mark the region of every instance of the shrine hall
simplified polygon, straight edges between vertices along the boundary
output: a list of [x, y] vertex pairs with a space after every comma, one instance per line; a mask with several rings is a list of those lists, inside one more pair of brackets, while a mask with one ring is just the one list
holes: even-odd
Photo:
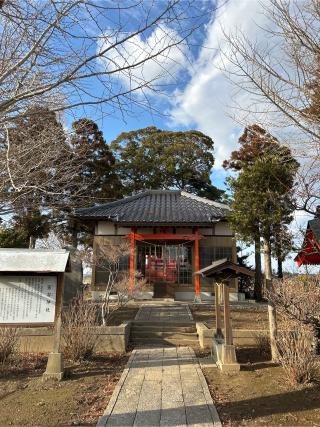
[[[174, 190], [149, 190], [112, 202], [87, 208], [76, 209], [75, 217], [78, 222], [94, 225], [94, 238], [93, 249], [95, 257], [107, 242], [117, 245], [126, 238], [130, 243], [130, 252], [121, 261], [121, 269], [130, 271], [130, 286], [134, 288], [135, 272], [139, 272], [150, 286], [153, 298], [172, 298], [176, 300], [212, 300], [214, 296], [212, 281], [195, 273], [219, 259], [228, 259], [236, 263], [236, 246], [233, 234], [228, 224], [228, 216], [230, 209], [227, 205], [196, 196], [184, 191]], [[92, 272], [92, 294], [95, 299], [103, 292], [107, 279], [105, 270], [96, 265]], [[230, 298], [235, 300], [239, 299], [237, 279], [230, 279]]]

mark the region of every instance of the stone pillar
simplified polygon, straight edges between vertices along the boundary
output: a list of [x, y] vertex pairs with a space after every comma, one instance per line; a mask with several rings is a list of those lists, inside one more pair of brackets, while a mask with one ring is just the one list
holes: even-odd
[[60, 350], [61, 344], [62, 315], [63, 302], [64, 280], [64, 273], [58, 273], [58, 277], [56, 305], [56, 311], [54, 333], [54, 339], [53, 352], [49, 353], [48, 358], [46, 370], [43, 375], [44, 380], [50, 379], [54, 379], [59, 381], [63, 379], [64, 373], [64, 366], [63, 355]]

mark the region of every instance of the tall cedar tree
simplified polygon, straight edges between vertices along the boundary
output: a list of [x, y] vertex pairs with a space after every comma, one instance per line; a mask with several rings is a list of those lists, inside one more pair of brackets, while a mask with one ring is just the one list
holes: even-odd
[[283, 226], [291, 222], [294, 209], [293, 188], [295, 175], [299, 164], [293, 158], [284, 160], [281, 154], [270, 151], [265, 153], [253, 163], [243, 168], [241, 172], [237, 178], [229, 178], [228, 182], [233, 196], [233, 200], [231, 204], [232, 210], [230, 217], [232, 228], [246, 241], [254, 241], [255, 237], [254, 230], [257, 229], [264, 241], [264, 246], [266, 265], [266, 270], [271, 271], [271, 242], [273, 237], [277, 237], [279, 225]]
[[[73, 208], [89, 206], [96, 203], [105, 203], [123, 196], [123, 189], [115, 167], [115, 159], [98, 126], [94, 121], [86, 118], [82, 118], [72, 123], [72, 136], [70, 141], [73, 148], [74, 154], [80, 160], [82, 167], [78, 177], [78, 184], [84, 189], [85, 197], [71, 197], [68, 206], [64, 211], [67, 216]], [[84, 232], [83, 237], [86, 241], [86, 229], [77, 225], [75, 230], [75, 225], [69, 220], [67, 224], [65, 232], [73, 234], [73, 245], [76, 245], [76, 230]]]
[[[244, 132], [239, 139], [240, 149], [232, 152], [230, 159], [223, 162], [224, 169], [231, 169], [235, 171], [241, 171], [246, 167], [253, 164], [265, 154], [276, 155], [285, 163], [294, 161], [293, 160], [290, 150], [286, 147], [280, 145], [277, 139], [256, 123], [245, 128]], [[243, 226], [246, 231], [246, 235], [250, 235], [255, 245], [255, 298], [261, 301], [262, 295], [261, 251], [259, 220], [252, 218], [252, 222], [247, 222], [243, 220]], [[280, 244], [278, 239], [273, 240], [275, 245], [274, 252], [277, 256], [278, 260], [278, 275], [282, 276], [282, 267], [283, 255], [286, 254], [287, 248]], [[278, 235], [284, 236], [285, 232], [285, 227], [281, 224], [277, 225]], [[288, 235], [285, 242], [289, 241]]]
[[90, 205], [93, 203], [101, 203], [109, 201], [122, 196], [122, 189], [121, 184], [116, 172], [115, 165], [115, 159], [110, 147], [106, 142], [103, 136], [103, 133], [95, 122], [87, 118], [83, 118], [72, 123], [72, 134], [71, 143], [77, 156], [83, 159], [82, 170], [80, 173], [79, 180], [86, 187], [87, 195], [84, 201], [81, 201], [81, 207], [85, 204]]
[[[291, 222], [294, 209], [293, 190], [294, 180], [298, 167], [298, 163], [293, 159], [284, 161], [283, 157], [272, 152], [266, 152], [253, 163], [245, 167], [237, 178], [229, 178], [229, 184], [233, 194], [232, 211], [229, 220], [231, 221], [232, 227], [244, 240], [252, 241], [252, 237], [250, 225], [257, 224], [264, 243], [264, 253], [266, 285], [268, 290], [272, 290], [271, 253], [271, 239], [275, 234], [274, 227], [279, 225], [288, 224]], [[277, 325], [275, 305], [269, 299], [268, 304], [268, 309], [270, 336], [270, 343], [272, 356], [272, 360], [276, 361], [278, 357], [278, 351], [276, 343]]]
[[[50, 216], [42, 212], [50, 207], [52, 208], [50, 198], [45, 192], [42, 192], [36, 180], [38, 179], [42, 182], [46, 181], [49, 182], [52, 178], [52, 170], [49, 168], [37, 167], [37, 153], [29, 152], [29, 161], [34, 163], [34, 168], [35, 174], [29, 179], [35, 179], [34, 186], [34, 190], [27, 192], [12, 202], [14, 210], [13, 223], [15, 228], [21, 230], [22, 234], [26, 235], [29, 242], [29, 247], [34, 249], [36, 239], [46, 237], [50, 229]], [[61, 151], [63, 154], [63, 145], [66, 144], [66, 139], [62, 125], [56, 120], [56, 114], [44, 107], [35, 105], [31, 107], [15, 121], [15, 126], [10, 129], [10, 137], [12, 145], [17, 149], [28, 143], [28, 141], [32, 141], [34, 147], [43, 145], [44, 141], [51, 140], [54, 134], [55, 144], [61, 146]], [[8, 188], [8, 195], [12, 189]]]
[[213, 150], [214, 144], [211, 138], [198, 131], [171, 131], [161, 130], [154, 127], [148, 127], [143, 129], [122, 133], [110, 144], [116, 159], [116, 167], [119, 173], [126, 194], [146, 189], [183, 189], [200, 196], [215, 200], [219, 199], [223, 192], [211, 184], [210, 173], [214, 163]]

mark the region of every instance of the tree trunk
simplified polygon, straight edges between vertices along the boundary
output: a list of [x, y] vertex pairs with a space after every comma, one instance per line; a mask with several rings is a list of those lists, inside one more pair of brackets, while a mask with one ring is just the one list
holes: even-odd
[[277, 261], [277, 277], [280, 279], [284, 278], [283, 277], [283, 270], [282, 265], [282, 261], [278, 256]]
[[254, 292], [254, 296], [257, 301], [261, 301], [262, 299], [262, 283], [261, 262], [261, 250], [260, 237], [256, 237], [258, 238], [255, 238], [255, 275]]
[[72, 220], [72, 227], [71, 242], [71, 246], [76, 249], [77, 249], [78, 239], [78, 232], [77, 225], [76, 225], [74, 220]]
[[34, 237], [35, 236], [29, 236], [29, 249], [33, 249], [35, 248], [36, 240]]
[[[274, 303], [270, 300], [270, 296], [268, 296], [268, 311], [269, 323], [270, 341], [272, 361], [278, 361], [278, 353], [276, 340], [277, 334], [277, 328], [276, 309]], [[270, 241], [268, 238], [264, 238], [264, 249], [265, 271], [266, 289], [270, 292], [272, 292], [272, 280], [271, 257], [271, 252]]]

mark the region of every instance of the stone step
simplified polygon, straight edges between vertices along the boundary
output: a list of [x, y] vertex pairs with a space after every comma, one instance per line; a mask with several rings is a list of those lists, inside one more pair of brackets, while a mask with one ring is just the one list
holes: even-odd
[[134, 345], [146, 345], [153, 344], [164, 345], [169, 344], [181, 346], [189, 346], [196, 347], [200, 344], [199, 343], [197, 339], [190, 340], [192, 339], [183, 339], [178, 340], [170, 338], [155, 338], [151, 339], [141, 338], [136, 338], [130, 342]]
[[177, 339], [175, 340], [186, 339], [194, 339], [198, 340], [198, 337], [196, 333], [192, 332], [193, 333], [187, 332], [178, 332], [165, 331], [167, 332], [159, 331], [146, 332], [144, 331], [138, 331], [134, 332], [131, 332], [131, 336], [133, 339], [137, 338], [141, 338], [150, 339], [159, 337]]
[[166, 326], [162, 325], [158, 326], [150, 325], [132, 325], [131, 330], [133, 332], [142, 332], [140, 331], [151, 332], [155, 331], [164, 332], [168, 331], [171, 332], [178, 332], [195, 333], [196, 331], [196, 327], [194, 326]]
[[168, 327], [172, 326], [173, 327], [195, 327], [195, 322], [190, 320], [190, 322], [182, 321], [184, 322], [178, 321], [141, 321], [135, 320], [131, 323], [131, 327], [138, 326], [145, 326], [162, 327], [160, 326]]

